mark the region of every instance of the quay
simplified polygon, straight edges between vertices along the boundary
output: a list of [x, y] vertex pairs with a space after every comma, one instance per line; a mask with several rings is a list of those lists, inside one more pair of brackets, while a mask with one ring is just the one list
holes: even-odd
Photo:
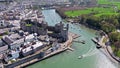
[[85, 44], [85, 41], [84, 40], [78, 41], [80, 40], [75, 40], [72, 42], [75, 42]]
[[69, 33], [68, 35], [68, 39], [65, 43], [61, 44], [62, 47], [56, 51], [53, 52], [40, 59], [32, 60], [29, 62], [22, 65], [20, 65], [17, 67], [16, 68], [22, 67], [26, 67], [30, 65], [43, 60], [58, 54], [63, 52], [67, 50], [69, 50], [73, 51], [75, 49], [69, 48], [71, 47], [71, 43], [72, 43], [74, 38], [78, 38], [79, 35], [75, 36], [77, 35], [73, 33]]
[[[18, 68], [22, 68], [26, 67], [35, 63], [43, 60], [58, 54], [63, 52], [67, 50], [69, 50], [73, 51], [75, 49], [69, 48], [71, 47], [71, 43], [72, 43], [74, 38], [77, 38], [78, 34], [76, 37], [76, 34], [72, 33], [69, 33], [68, 36], [68, 40], [64, 43], [59, 44], [62, 46], [57, 50], [45, 55], [44, 57], [40, 58], [39, 59], [39, 54], [42, 52], [40, 51], [36, 53], [34, 54], [36, 55], [30, 55], [32, 56], [24, 57], [26, 58], [22, 60], [23, 62], [22, 64], [22, 62], [18, 60], [19, 61], [15, 62], [15, 66], [14, 63], [9, 65], [6, 65], [5, 68], [12, 68], [10, 67]], [[17, 64], [16, 65], [16, 63], [17, 63]]]
[[69, 35], [70, 33], [73, 38], [74, 39], [78, 38], [82, 35], [74, 34], [71, 32], [69, 32]]
[[74, 49], [70, 47], [69, 47], [66, 49], [73, 51], [74, 51]]
[[60, 49], [49, 54], [40, 59], [37, 58], [25, 63], [15, 67], [16, 68], [23, 68], [33, 64], [46, 59], [53, 56], [63, 52], [67, 50], [67, 48], [63, 48], [65, 49]]

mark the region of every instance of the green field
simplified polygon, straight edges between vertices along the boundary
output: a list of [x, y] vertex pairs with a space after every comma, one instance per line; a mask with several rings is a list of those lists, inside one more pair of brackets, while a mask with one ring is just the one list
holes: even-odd
[[65, 14], [70, 17], [75, 17], [83, 14], [87, 14], [91, 13], [91, 10], [87, 9], [85, 10], [80, 10], [70, 11], [66, 11]]
[[83, 14], [87, 14], [94, 13], [95, 16], [108, 15], [110, 15], [119, 14], [115, 12], [118, 10], [120, 10], [120, 2], [116, 1], [118, 0], [114, 0], [114, 2], [113, 2], [109, 0], [98, 0], [98, 4], [102, 5], [103, 3], [103, 5], [106, 4], [109, 6], [105, 7], [99, 7], [89, 8], [82, 10], [66, 11], [65, 14], [70, 17], [74, 17], [79, 16]]
[[100, 7], [97, 7], [93, 8], [89, 8], [84, 10], [80, 10], [70, 11], [66, 11], [65, 14], [70, 17], [72, 16], [73, 17], [78, 16], [83, 14], [87, 14], [94, 13], [95, 16], [100, 16], [104, 14], [108, 15], [117, 14], [114, 10], [114, 8], [112, 7], [106, 8]]
[[98, 3], [99, 4], [103, 4], [114, 5], [118, 7], [120, 10], [120, 1], [118, 0], [112, 0], [114, 1], [110, 0], [98, 0], [97, 4]]

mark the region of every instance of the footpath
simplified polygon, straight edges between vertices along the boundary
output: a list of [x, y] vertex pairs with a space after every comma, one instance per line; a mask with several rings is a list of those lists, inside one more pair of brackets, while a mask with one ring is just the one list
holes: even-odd
[[106, 54], [108, 58], [112, 60], [112, 61], [116, 63], [120, 63], [120, 59], [114, 55], [112, 49], [110, 45], [106, 45], [104, 41], [103, 43], [104, 38], [107, 38], [107, 41], [109, 41], [109, 38], [107, 36], [106, 34], [106, 36], [102, 36], [101, 38], [97, 43], [103, 48], [105, 52], [104, 53]]

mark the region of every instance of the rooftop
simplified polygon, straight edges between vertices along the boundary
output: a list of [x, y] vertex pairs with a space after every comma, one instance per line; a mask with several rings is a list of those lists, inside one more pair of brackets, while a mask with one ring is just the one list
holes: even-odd
[[34, 45], [30, 44], [30, 46], [25, 48], [25, 49], [22, 50], [23, 53], [26, 53], [32, 50], [32, 48], [35, 49], [43, 45], [43, 43], [39, 41], [40, 42], [36, 42]]

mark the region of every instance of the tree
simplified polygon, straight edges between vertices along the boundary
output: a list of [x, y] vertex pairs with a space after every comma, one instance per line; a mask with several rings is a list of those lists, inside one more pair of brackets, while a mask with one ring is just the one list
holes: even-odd
[[120, 33], [118, 32], [111, 32], [109, 35], [110, 40], [113, 44], [114, 43], [118, 41], [120, 41]]
[[100, 29], [99, 18], [94, 16], [91, 16], [87, 18], [86, 23], [89, 25], [98, 29]]
[[105, 22], [101, 24], [101, 29], [107, 33], [109, 33], [113, 31], [115, 31], [116, 28], [115, 27], [113, 24], [110, 24], [106, 22]]
[[114, 27], [115, 25], [117, 29], [119, 27], [119, 23], [117, 19], [113, 19], [112, 24], [113, 22]]
[[119, 56], [119, 52], [118, 54], [120, 47], [120, 41], [117, 41], [114, 43], [115, 47], [114, 51], [115, 55]]

